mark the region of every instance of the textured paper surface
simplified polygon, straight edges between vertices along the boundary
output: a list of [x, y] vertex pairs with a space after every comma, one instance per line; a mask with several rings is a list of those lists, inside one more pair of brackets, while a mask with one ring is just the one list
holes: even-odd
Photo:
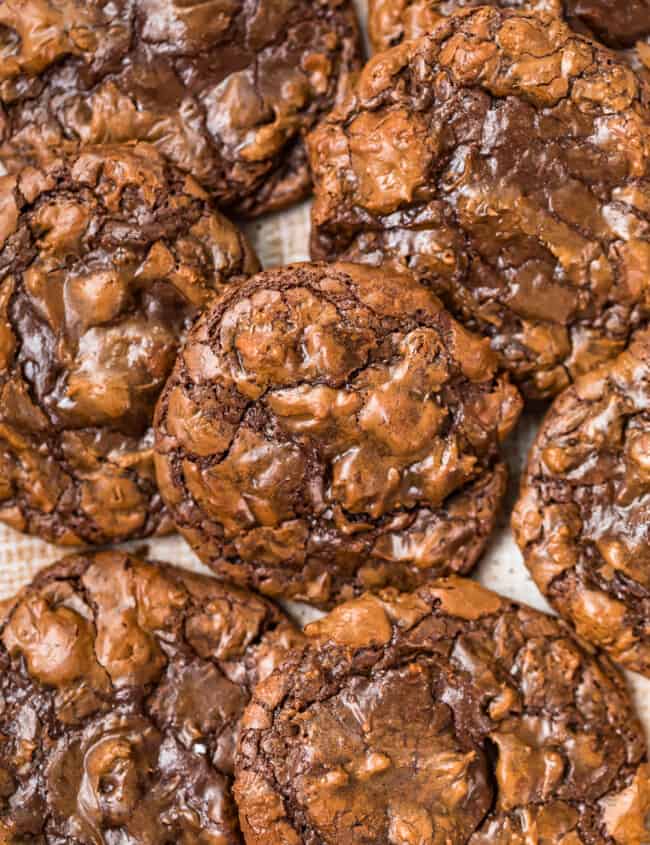
[[[518, 484], [518, 475], [529, 445], [539, 422], [535, 415], [527, 413], [507, 447], [511, 476], [509, 497], [503, 512], [501, 524], [490, 548], [477, 569], [475, 577], [491, 589], [544, 610], [548, 610], [548, 606], [530, 578], [509, 530], [509, 519]], [[309, 256], [309, 205], [305, 203], [287, 211], [248, 225], [247, 232], [264, 266], [271, 267], [295, 261], [307, 260]], [[61, 557], [66, 551], [0, 525], [0, 601], [12, 595], [40, 569]], [[136, 544], [148, 547], [150, 556], [193, 569], [206, 571], [180, 537], [175, 536]], [[628, 677], [636, 698], [640, 714], [650, 738], [650, 681], [628, 672]], [[317, 614], [310, 609], [292, 606], [291, 610], [303, 621]]]

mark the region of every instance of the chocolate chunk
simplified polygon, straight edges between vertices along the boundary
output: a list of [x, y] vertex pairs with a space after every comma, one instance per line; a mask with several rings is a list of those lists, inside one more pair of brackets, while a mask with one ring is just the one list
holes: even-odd
[[583, 377], [557, 398], [546, 418], [530, 454], [518, 504], [513, 515], [513, 530], [535, 581], [557, 611], [573, 625], [580, 635], [608, 651], [613, 660], [650, 677], [650, 330], [640, 332], [626, 352], [612, 362]]
[[288, 205], [306, 195], [311, 185], [303, 135], [335, 102], [350, 73], [358, 68], [361, 56], [358, 27], [350, 0], [258, 0], [65, 0], [7, 0], [0, 4], [0, 105], [0, 158], [11, 171], [43, 160], [65, 148], [139, 140], [154, 143], [165, 156], [209, 190], [220, 205], [250, 216]]
[[156, 465], [159, 487], [176, 523], [199, 556], [219, 574], [272, 595], [299, 598], [324, 607], [362, 591], [388, 585], [410, 588], [437, 575], [470, 570], [487, 543], [502, 499], [506, 478], [498, 444], [514, 427], [522, 406], [518, 392], [497, 369], [497, 360], [487, 342], [469, 333], [446, 312], [435, 296], [409, 276], [356, 265], [299, 264], [261, 273], [229, 292], [193, 327], [156, 410]]
[[270, 602], [205, 577], [117, 552], [68, 557], [39, 575], [15, 600], [0, 619], [0, 842], [97, 843], [238, 845], [242, 841], [232, 794], [233, 758], [241, 717], [254, 685], [278, 665], [287, 649], [298, 644], [301, 636]]
[[347, 98], [310, 137], [310, 155], [315, 174], [316, 200], [313, 210], [312, 256], [409, 268], [435, 289], [464, 324], [489, 336], [502, 361], [530, 397], [553, 397], [576, 377], [622, 352], [633, 330], [649, 317], [645, 281], [650, 271], [650, 187], [650, 110], [646, 101], [647, 91], [627, 64], [616, 59], [610, 51], [578, 35], [553, 16], [483, 7], [443, 19], [429, 36], [406, 42], [371, 59]]
[[44, 169], [29, 168], [0, 180], [0, 519], [18, 529], [61, 544], [104, 543], [169, 531], [172, 527], [154, 482], [152, 420], [155, 402], [173, 365], [179, 343], [199, 310], [216, 298], [228, 285], [259, 269], [257, 260], [241, 234], [217, 212], [197, 182], [166, 163], [153, 146], [143, 145], [98, 148], [54, 162]]
[[623, 681], [606, 657], [574, 640], [563, 622], [500, 597], [465, 579], [452, 578], [433, 582], [410, 595], [389, 590], [350, 601], [307, 629], [308, 642], [257, 688], [243, 718], [236, 764], [235, 796], [247, 845], [498, 845], [520, 845], [535, 842], [557, 845], [642, 845], [650, 834], [650, 773], [644, 736]]

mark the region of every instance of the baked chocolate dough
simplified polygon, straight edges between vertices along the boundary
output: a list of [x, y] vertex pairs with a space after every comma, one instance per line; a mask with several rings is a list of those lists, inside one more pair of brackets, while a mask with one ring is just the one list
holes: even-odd
[[0, 613], [0, 842], [15, 845], [62, 843], [69, 845], [167, 845], [239, 845], [242, 841], [232, 794], [233, 756], [241, 717], [254, 685], [276, 667], [287, 649], [296, 645], [300, 635], [270, 602], [204, 576], [116, 552], [68, 557], [44, 572]]
[[172, 526], [159, 495], [154, 478], [152, 418], [155, 402], [173, 365], [179, 343], [198, 312], [229, 286], [258, 269], [258, 261], [238, 230], [218, 213], [197, 183], [167, 163], [152, 146], [143, 144], [98, 148], [54, 162], [44, 169], [27, 168], [18, 175], [0, 178], [0, 519], [16, 528], [60, 544], [107, 543], [169, 531]]
[[592, 37], [620, 52], [634, 65], [647, 65], [650, 58], [650, 0], [482, 0], [392, 0], [369, 0], [368, 25], [371, 42], [376, 50], [386, 49], [399, 43], [404, 39], [416, 38], [429, 33], [441, 18], [462, 10], [484, 5], [524, 11], [536, 11], [563, 17], [577, 31]]
[[505, 470], [498, 444], [514, 427], [522, 407], [519, 393], [497, 369], [497, 361], [487, 342], [469, 333], [446, 312], [435, 296], [408, 276], [357, 265], [297, 264], [259, 274], [226, 294], [192, 329], [156, 409], [156, 468], [160, 489], [177, 525], [202, 560], [222, 576], [269, 594], [327, 606], [365, 590], [388, 585], [409, 588], [442, 573], [469, 571], [486, 546], [499, 511], [505, 486]]
[[633, 331], [647, 320], [650, 267], [650, 114], [646, 100], [649, 89], [615, 54], [577, 34], [558, 18], [483, 6], [445, 18], [428, 35], [379, 54], [367, 64], [345, 101], [311, 134], [309, 144], [316, 189], [313, 212], [312, 256], [409, 269], [437, 291], [464, 324], [489, 336], [502, 361], [529, 396], [548, 399], [575, 378], [623, 351]]
[[580, 635], [607, 650], [612, 658], [628, 668], [650, 676], [650, 330], [641, 331], [625, 353], [612, 362], [583, 377], [556, 399], [542, 426], [530, 454], [518, 504], [513, 515], [513, 530], [534, 580], [556, 610], [575, 627]]
[[358, 27], [350, 0], [52, 0], [2, 0], [0, 10], [0, 159], [13, 172], [28, 163], [40, 163], [63, 148], [139, 140], [155, 144], [162, 154], [209, 190], [220, 206], [249, 216], [280, 208], [303, 197], [311, 186], [303, 135], [337, 100], [349, 74], [359, 68], [361, 56]]
[[235, 796], [247, 845], [545, 845], [642, 845], [650, 834], [650, 776], [644, 736], [623, 681], [604, 655], [571, 638], [567, 624], [493, 594], [469, 580], [453, 578], [432, 583], [409, 595], [391, 591], [350, 601], [307, 629], [308, 645], [290, 655], [280, 669], [259, 685], [245, 713], [236, 760]]

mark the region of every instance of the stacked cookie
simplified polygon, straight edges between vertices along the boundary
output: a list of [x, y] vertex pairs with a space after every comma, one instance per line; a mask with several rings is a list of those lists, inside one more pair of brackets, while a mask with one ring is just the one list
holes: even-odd
[[[650, 677], [650, 344], [647, 278], [650, 273], [650, 108], [646, 73], [650, 12], [641, 1], [614, 17], [605, 2], [370, 2], [369, 33], [377, 54], [363, 67], [356, 13], [346, 0], [240, 2], [167, 0], [8, 0], [0, 5], [2, 132], [0, 155], [9, 172], [0, 185], [0, 519], [14, 528], [63, 546], [87, 546], [48, 569], [0, 608], [0, 843], [111, 845], [646, 845], [650, 840], [650, 767], [645, 736], [616, 663]], [[561, 620], [492, 594], [469, 578], [503, 516], [507, 474], [502, 448], [525, 403], [555, 398], [532, 449], [512, 527], [534, 578]], [[265, 270], [228, 213], [252, 218], [306, 197], [313, 183], [312, 261]], [[179, 531], [213, 576], [192, 573], [129, 551], [89, 549], [173, 532]], [[301, 632], [273, 600], [298, 600], [330, 613]]]

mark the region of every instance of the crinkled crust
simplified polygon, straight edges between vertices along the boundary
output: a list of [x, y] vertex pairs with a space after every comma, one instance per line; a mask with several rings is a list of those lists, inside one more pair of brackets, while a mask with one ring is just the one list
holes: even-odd
[[154, 405], [176, 358], [177, 347], [196, 315], [230, 284], [259, 269], [258, 261], [241, 233], [217, 212], [200, 186], [167, 163], [152, 146], [144, 145], [99, 148], [0, 180], [0, 518], [15, 528], [60, 544], [107, 543], [167, 532], [173, 527], [154, 482], [152, 421]]
[[623, 680], [605, 656], [572, 638], [565, 623], [500, 597], [463, 578], [437, 580], [410, 595], [390, 591], [353, 600], [307, 628], [308, 645], [290, 655], [280, 669], [259, 685], [245, 713], [236, 759], [235, 795], [247, 845], [332, 845], [430, 843], [452, 845], [523, 845], [532, 841], [561, 845], [642, 845], [649, 835], [650, 777], [645, 741]]
[[632, 331], [648, 317], [646, 284], [650, 271], [650, 245], [647, 232], [650, 213], [650, 117], [644, 88], [631, 69], [608, 51], [578, 35], [554, 17], [484, 7], [442, 19], [429, 35], [374, 56], [343, 103], [310, 135], [309, 147], [317, 194], [312, 214], [312, 256], [409, 268], [436, 290], [465, 324], [488, 335], [501, 360], [530, 397], [545, 398], [555, 395], [576, 377], [622, 352]]
[[[459, 11], [470, 9], [483, 5], [506, 9], [515, 9], [525, 11], [537, 11], [558, 16], [563, 14], [564, 9], [562, 0], [482, 0], [415, 0], [368, 0], [368, 26], [370, 41], [376, 51], [384, 50], [397, 45], [404, 40], [418, 38], [429, 33], [441, 19]], [[616, 17], [610, 13], [610, 19]]]
[[623, 666], [650, 676], [650, 335], [647, 330], [638, 334], [628, 350], [613, 362], [580, 379], [554, 402], [531, 450], [518, 504], [513, 516], [513, 530], [536, 583], [559, 613], [575, 627], [579, 634], [608, 651], [611, 657]]
[[281, 208], [307, 195], [311, 185], [303, 134], [336, 102], [349, 74], [360, 67], [361, 53], [358, 26], [350, 0], [302, 0], [246, 2], [240, 0], [8, 0], [0, 4], [2, 55], [0, 62], [0, 101], [2, 108], [0, 159], [12, 172], [57, 154], [64, 148], [138, 140], [153, 143], [168, 158], [209, 190], [221, 206], [249, 216]]
[[196, 325], [182, 351], [156, 410], [156, 467], [159, 486], [176, 524], [202, 560], [221, 575], [271, 595], [299, 598], [324, 607], [368, 589], [388, 585], [410, 588], [439, 574], [470, 571], [489, 539], [505, 489], [506, 475], [498, 444], [514, 426], [522, 408], [519, 393], [498, 370], [488, 343], [468, 333], [444, 310], [438, 300], [410, 276], [350, 265], [298, 264], [260, 274], [226, 295]]
[[215, 580], [117, 552], [66, 558], [40, 575], [12, 603], [0, 621], [0, 839], [5, 844], [43, 841], [92, 844], [113, 841], [160, 845], [165, 842], [240, 845], [242, 841], [232, 796], [233, 756], [241, 716], [255, 684], [277, 666], [288, 648], [298, 645], [300, 635], [271, 603]]
[[646, 0], [631, 0], [613, 5], [611, 0], [488, 0], [484, 3], [479, 0], [369, 0], [368, 23], [370, 39], [375, 50], [387, 49], [406, 39], [416, 38], [429, 33], [439, 20], [458, 11], [483, 5], [525, 11], [535, 11], [564, 17], [575, 31], [590, 36], [619, 51], [633, 65], [648, 65], [650, 32], [650, 6]]

